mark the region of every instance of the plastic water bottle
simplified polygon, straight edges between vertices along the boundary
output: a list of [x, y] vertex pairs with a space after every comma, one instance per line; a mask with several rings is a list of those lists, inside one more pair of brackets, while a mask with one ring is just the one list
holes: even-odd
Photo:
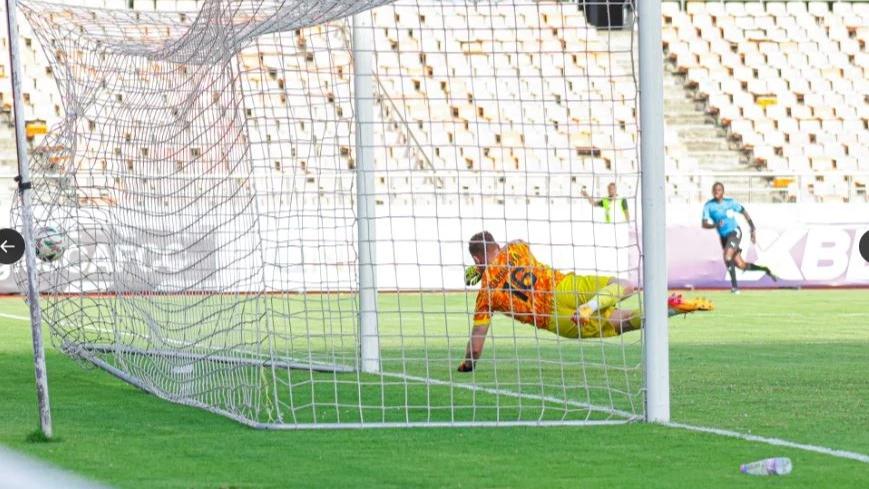
[[775, 458], [770, 458], [741, 465], [741, 472], [745, 474], [754, 475], [784, 475], [789, 474], [792, 470], [792, 463], [790, 459], [786, 457], [779, 457]]

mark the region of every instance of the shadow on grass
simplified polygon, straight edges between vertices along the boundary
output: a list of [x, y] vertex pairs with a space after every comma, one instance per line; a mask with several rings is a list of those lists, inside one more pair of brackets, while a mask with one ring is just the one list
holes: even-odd
[[27, 435], [25, 439], [26, 443], [52, 443], [59, 442], [62, 440], [56, 437], [50, 438], [43, 432], [41, 428], [37, 428], [37, 429]]

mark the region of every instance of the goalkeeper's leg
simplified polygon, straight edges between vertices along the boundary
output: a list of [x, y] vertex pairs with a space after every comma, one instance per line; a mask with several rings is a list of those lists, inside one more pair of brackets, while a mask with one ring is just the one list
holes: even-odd
[[[631, 331], [637, 330], [642, 328], [644, 324], [644, 317], [640, 308], [634, 310], [615, 310], [610, 315], [608, 320], [614, 331], [620, 334]], [[668, 302], [668, 317], [699, 311], [709, 311], [714, 309], [714, 304], [706, 298], [698, 298], [688, 299], [675, 294], [669, 297]]]
[[596, 294], [589, 300], [577, 308], [576, 315], [576, 321], [580, 324], [587, 323], [590, 318], [598, 311], [611, 308], [634, 293], [635, 289], [634, 285], [629, 281], [613, 277], [608, 279], [605, 285], [597, 290]]

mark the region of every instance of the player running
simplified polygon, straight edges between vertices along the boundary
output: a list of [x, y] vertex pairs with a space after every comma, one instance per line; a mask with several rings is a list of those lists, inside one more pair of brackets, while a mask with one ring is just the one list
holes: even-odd
[[[461, 372], [471, 372], [481, 355], [493, 312], [500, 312], [522, 323], [529, 324], [567, 338], [589, 338], [610, 337], [641, 328], [643, 323], [641, 310], [617, 309], [618, 303], [634, 293], [634, 287], [630, 282], [613, 277], [601, 276], [583, 276], [559, 271], [539, 262], [533, 255], [528, 244], [521, 241], [512, 241], [502, 248], [490, 233], [485, 231], [470, 237], [469, 251], [477, 266], [468, 267], [465, 274], [466, 284], [471, 285], [481, 282], [481, 289], [477, 296], [472, 335], [467, 346], [465, 359], [457, 369]], [[700, 310], [713, 310], [713, 304], [705, 299], [687, 299], [674, 294], [668, 301], [670, 315], [685, 314]]]
[[743, 206], [733, 199], [724, 197], [724, 185], [717, 181], [713, 186], [713, 198], [705, 203], [703, 210], [702, 227], [706, 229], [715, 229], [719, 232], [723, 253], [723, 259], [731, 278], [731, 293], [739, 294], [735, 268], [743, 270], [759, 270], [764, 272], [776, 282], [777, 278], [768, 267], [745, 262], [741, 255], [740, 243], [742, 236], [742, 232], [735, 218], [736, 213], [742, 213], [750, 227], [750, 238], [752, 243], [756, 243], [756, 228], [751, 218]]

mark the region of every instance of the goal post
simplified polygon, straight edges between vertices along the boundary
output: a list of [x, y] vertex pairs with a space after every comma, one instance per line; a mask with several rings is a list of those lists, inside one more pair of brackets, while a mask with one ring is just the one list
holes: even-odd
[[661, 0], [637, 2], [639, 18], [639, 59], [640, 115], [642, 178], [643, 279], [645, 319], [645, 351], [644, 360], [646, 396], [646, 420], [653, 422], [666, 422], [670, 421], [669, 374], [669, 358], [667, 296], [666, 207], [664, 145], [663, 69]]
[[378, 338], [376, 263], [376, 203], [374, 145], [373, 44], [371, 15], [370, 11], [354, 14], [352, 21], [352, 48], [356, 139], [355, 139], [357, 199], [357, 224], [359, 255], [359, 317], [361, 368], [363, 372], [375, 374], [380, 372], [380, 350]]
[[18, 203], [21, 209], [20, 218], [21, 233], [25, 243], [24, 258], [26, 266], [26, 275], [24, 287], [27, 302], [29, 307], [39, 421], [40, 431], [48, 439], [53, 438], [53, 427], [51, 417], [50, 401], [45, 352], [44, 339], [42, 329], [43, 324], [39, 298], [39, 286], [36, 268], [36, 259], [34, 247], [25, 245], [33, 242], [34, 229], [33, 225], [31, 180], [28, 162], [25, 133], [25, 116], [22, 85], [22, 71], [17, 23], [17, 0], [6, 0], [6, 21], [12, 88], [15, 139], [18, 168]]
[[[592, 24], [582, 2], [507, 0], [486, 3], [439, 0], [282, 2], [220, 0], [159, 2], [160, 10], [95, 8], [24, 0], [20, 6], [49, 62], [63, 111], [31, 158], [34, 202], [13, 208], [15, 220], [32, 211], [34, 225], [62, 228], [70, 244], [61, 261], [36, 265], [43, 319], [58, 350], [167, 400], [204, 409], [255, 427], [272, 429], [413, 426], [583, 425], [669, 419], [664, 221], [662, 81], [660, 19], [660, 1], [642, 5], [630, 26], [608, 28]], [[464, 283], [469, 237], [485, 229], [503, 244], [521, 239], [540, 262], [557, 270], [551, 291], [533, 289], [543, 269], [524, 270], [499, 290], [533, 310], [494, 314], [476, 370], [459, 372], [471, 332], [488, 310], [482, 288]], [[580, 330], [569, 320], [579, 303], [595, 295], [590, 282], [559, 280], [570, 275], [624, 278], [642, 289], [611, 308], [644, 319], [645, 329], [616, 336], [607, 315]], [[18, 264], [15, 275], [23, 288], [25, 268]]]

